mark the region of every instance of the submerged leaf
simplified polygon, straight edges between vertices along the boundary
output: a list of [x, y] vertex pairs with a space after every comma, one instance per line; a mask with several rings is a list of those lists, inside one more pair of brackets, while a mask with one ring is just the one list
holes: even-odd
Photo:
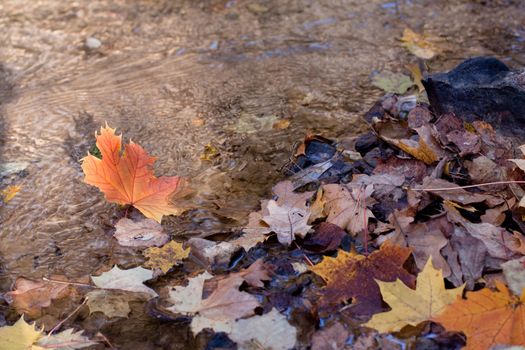
[[164, 274], [168, 272], [173, 266], [178, 264], [184, 259], [189, 256], [190, 248], [184, 249], [181, 243], [175, 241], [171, 241], [160, 248], [155, 247], [151, 247], [145, 250], [143, 254], [150, 259], [143, 265], [146, 267], [156, 269], [160, 269]]
[[154, 290], [144, 285], [143, 282], [153, 278], [153, 272], [149, 270], [139, 267], [122, 271], [116, 264], [110, 271], [105, 272], [99, 276], [91, 276], [91, 278], [97, 287], [107, 289], [115, 289], [148, 294], [150, 298], [158, 296]]
[[161, 225], [157, 222], [151, 219], [145, 219], [136, 221], [126, 218], [122, 218], [115, 224], [116, 230], [114, 236], [122, 246], [141, 247], [161, 246], [169, 240], [168, 234], [164, 233]]
[[404, 94], [414, 83], [409, 77], [401, 73], [395, 73], [386, 71], [378, 74], [373, 77], [372, 84], [377, 87], [380, 88], [386, 92], [390, 92], [398, 94]]

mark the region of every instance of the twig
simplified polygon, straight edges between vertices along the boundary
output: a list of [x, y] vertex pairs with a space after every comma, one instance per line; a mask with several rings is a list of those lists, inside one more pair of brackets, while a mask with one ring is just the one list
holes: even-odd
[[73, 282], [69, 282], [56, 280], [49, 279], [45, 277], [42, 278], [42, 279], [47, 282], [62, 284], [79, 286], [84, 287], [94, 288], [98, 288], [98, 287], [87, 284]]
[[64, 319], [57, 324], [48, 334], [47, 337], [49, 337], [57, 330], [70, 318], [88, 301], [88, 297], [85, 297], [84, 301]]
[[525, 184], [525, 181], [496, 181], [498, 182], [493, 182], [483, 183], [472, 185], [462, 186], [458, 186], [446, 188], [425, 188], [421, 189], [415, 188], [407, 188], [416, 191], [443, 191], [452, 190], [463, 189], [494, 185], [511, 184]]

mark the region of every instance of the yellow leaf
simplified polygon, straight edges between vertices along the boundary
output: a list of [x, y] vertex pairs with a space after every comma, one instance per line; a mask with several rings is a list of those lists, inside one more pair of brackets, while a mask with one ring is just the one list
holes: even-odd
[[32, 345], [40, 339], [42, 335], [43, 335], [41, 331], [35, 329], [35, 325], [26, 323], [22, 316], [13, 326], [8, 326], [0, 328], [0, 349], [4, 350], [26, 350], [31, 349]]
[[445, 289], [444, 280], [441, 271], [436, 269], [432, 266], [431, 259], [429, 259], [422, 272], [418, 275], [416, 285], [416, 290], [411, 289], [399, 280], [392, 282], [386, 282], [378, 281], [383, 299], [393, 309], [387, 312], [376, 314], [371, 319], [365, 326], [376, 329], [382, 333], [398, 331], [406, 325], [411, 325], [415, 326], [420, 323], [440, 314], [446, 306], [454, 302], [458, 296], [461, 296], [464, 286], [448, 290]]
[[432, 41], [437, 40], [428, 36], [416, 33], [410, 29], [406, 28], [403, 33], [401, 40], [406, 48], [412, 53], [418, 57], [425, 59], [430, 59], [434, 57], [437, 53], [438, 49]]
[[7, 203], [15, 197], [17, 193], [21, 190], [21, 186], [17, 185], [11, 185], [2, 190], [0, 193], [3, 198], [3, 200], [6, 204]]
[[184, 258], [188, 257], [191, 248], [183, 249], [182, 244], [175, 241], [171, 241], [160, 248], [154, 247], [147, 248], [144, 252], [144, 256], [149, 258], [150, 260], [145, 263], [144, 266], [150, 268], [156, 268], [160, 269], [163, 273], [167, 273], [173, 266], [181, 262]]

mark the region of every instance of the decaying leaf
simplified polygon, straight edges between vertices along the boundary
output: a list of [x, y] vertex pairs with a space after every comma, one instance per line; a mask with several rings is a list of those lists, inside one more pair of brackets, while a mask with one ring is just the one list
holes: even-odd
[[96, 136], [96, 144], [102, 155], [102, 160], [90, 154], [82, 159], [82, 166], [85, 176], [85, 182], [99, 188], [105, 195], [107, 201], [123, 205], [128, 204], [132, 205], [139, 210], [147, 217], [160, 222], [163, 215], [179, 215], [183, 210], [172, 205], [171, 201], [177, 194], [181, 194], [185, 186], [185, 181], [179, 177], [155, 177], [152, 168], [155, 158], [148, 155], [142, 147], [132, 142], [126, 145], [124, 152], [121, 156], [121, 148], [122, 136], [115, 135], [115, 130], [107, 126], [101, 128], [100, 134]]
[[310, 213], [306, 210], [295, 207], [291, 207], [285, 204], [281, 206], [274, 200], [270, 200], [267, 207], [269, 215], [263, 217], [263, 219], [269, 226], [272, 232], [275, 232], [280, 243], [289, 246], [296, 236], [304, 237], [311, 227], [311, 226], [307, 224]]
[[508, 261], [502, 264], [501, 265], [504, 275], [510, 290], [516, 295], [520, 295], [525, 288], [525, 257], [521, 257], [523, 258]]
[[324, 194], [323, 197], [326, 202], [325, 206], [325, 210], [327, 214], [327, 222], [335, 224], [342, 228], [347, 229], [351, 234], [356, 235], [359, 233], [364, 232], [367, 228], [369, 218], [374, 217], [371, 211], [366, 207], [367, 201], [373, 191], [373, 186], [370, 185], [362, 188], [354, 188], [351, 190], [343, 185], [333, 184], [323, 185]]
[[350, 333], [341, 323], [337, 322], [316, 332], [312, 338], [312, 350], [338, 350], [344, 348]]
[[381, 246], [380, 250], [374, 252], [368, 256], [359, 255], [353, 252], [348, 253], [340, 249], [336, 258], [326, 257], [318, 264], [309, 268], [315, 273], [323, 278], [327, 284], [323, 291], [319, 302], [323, 307], [348, 301], [352, 297], [352, 306], [351, 311], [356, 314], [371, 314], [383, 310], [380, 290], [377, 281], [386, 281], [391, 282], [399, 279], [410, 286], [414, 286], [415, 277], [406, 271], [402, 266], [411, 254], [410, 249], [386, 243]]
[[32, 318], [36, 318], [42, 315], [42, 308], [49, 307], [52, 300], [67, 297], [71, 291], [68, 285], [66, 284], [30, 280], [19, 276], [16, 281], [14, 286], [14, 290], [5, 294], [6, 299], [19, 313], [23, 313]]
[[457, 298], [454, 303], [450, 304], [439, 314], [432, 319], [451, 331], [462, 331], [467, 337], [467, 346], [463, 349], [470, 350], [479, 350], [490, 349], [496, 345], [525, 345], [525, 293], [522, 293], [521, 298], [512, 294], [502, 282], [496, 282], [497, 291], [486, 288], [476, 292], [467, 292], [466, 299]]
[[374, 76], [371, 84], [387, 92], [399, 94], [404, 94], [414, 83], [409, 77], [401, 73], [395, 73], [388, 71], [384, 71]]
[[179, 264], [184, 259], [189, 256], [190, 248], [184, 249], [181, 243], [175, 241], [171, 241], [160, 248], [154, 247], [149, 248], [144, 251], [143, 255], [149, 259], [144, 265], [145, 267], [155, 269], [160, 269], [164, 274], [168, 272], [173, 266]]
[[239, 246], [232, 242], [223, 241], [217, 242], [196, 237], [194, 237], [187, 241], [187, 245], [190, 249], [193, 257], [197, 259], [204, 264], [213, 265], [228, 265], [235, 252], [239, 250]]
[[[521, 170], [525, 171], [525, 159], [510, 159], [510, 161], [514, 162]], [[525, 207], [525, 196], [523, 197], [522, 197], [519, 203], [519, 206], [524, 207]], [[525, 145], [521, 145], [519, 148], [524, 155], [525, 155]]]
[[131, 311], [129, 303], [131, 301], [144, 299], [141, 294], [127, 292], [116, 290], [105, 290], [101, 289], [99, 290], [94, 290], [86, 294], [87, 300], [86, 304], [89, 308], [90, 314], [96, 312], [101, 312], [109, 318], [118, 317], [123, 317], [127, 318]]
[[245, 249], [245, 251], [249, 251], [253, 247], [266, 239], [265, 235], [271, 232], [270, 227], [262, 220], [263, 216], [262, 216], [261, 212], [253, 212], [249, 214], [249, 222], [247, 226], [243, 229], [244, 235], [234, 240], [230, 241], [230, 243], [236, 245]]
[[122, 246], [141, 247], [161, 246], [169, 240], [168, 234], [164, 233], [161, 225], [153, 219], [144, 219], [136, 221], [126, 218], [122, 218], [115, 225], [116, 230], [114, 236]]
[[430, 259], [418, 276], [415, 290], [408, 287], [398, 279], [394, 282], [388, 282], [376, 281], [379, 285], [383, 299], [391, 308], [391, 311], [375, 314], [372, 318], [365, 326], [376, 329], [381, 333], [397, 331], [407, 325], [411, 325], [415, 326], [421, 322], [429, 320], [443, 312], [446, 306], [454, 302], [458, 296], [462, 296], [463, 286], [458, 288], [447, 290], [444, 283], [442, 272], [433, 267]]
[[[36, 345], [43, 349], [64, 350], [68, 350], [81, 349], [98, 343], [90, 340], [86, 336], [82, 335], [82, 331], [75, 332], [73, 329], [68, 329], [59, 333], [46, 336], [42, 336], [38, 341]], [[40, 348], [33, 346], [31, 350], [39, 350]]]
[[410, 29], [406, 28], [403, 33], [401, 40], [406, 48], [412, 53], [418, 57], [425, 59], [431, 59], [437, 54], [439, 50], [436, 45], [432, 42], [434, 38], [416, 33]]
[[280, 313], [274, 308], [270, 312], [260, 316], [255, 316], [245, 319], [238, 320], [233, 324], [231, 333], [228, 334], [229, 338], [238, 343], [240, 349], [260, 349], [287, 350], [295, 346], [297, 335], [297, 329], [289, 324], [285, 316]]
[[109, 271], [105, 272], [99, 276], [90, 276], [96, 286], [100, 288], [109, 289], [125, 290], [126, 291], [149, 294], [149, 299], [158, 296], [154, 290], [144, 285], [143, 282], [153, 278], [153, 271], [138, 267], [126, 270], [122, 270], [116, 265]]
[[345, 231], [337, 225], [326, 222], [321, 222], [315, 229], [314, 234], [308, 239], [303, 242], [303, 246], [310, 251], [321, 252], [333, 251], [338, 248], [343, 238], [347, 235]]
[[21, 189], [22, 187], [19, 185], [10, 185], [0, 191], [0, 196], [1, 196], [4, 203], [7, 203], [13, 199]]
[[189, 280], [188, 286], [178, 286], [173, 288], [169, 293], [169, 301], [174, 305], [167, 309], [176, 313], [191, 314], [195, 314], [192, 320], [191, 327], [192, 331], [195, 335], [205, 328], [210, 328], [217, 332], [231, 332], [233, 323], [236, 319], [247, 316], [252, 315], [259, 303], [256, 297], [248, 293], [239, 291], [239, 287], [243, 283], [244, 279], [241, 275], [235, 274], [218, 281], [217, 287], [206, 299], [202, 299], [203, 288], [205, 280], [210, 279], [212, 276], [206, 272]]

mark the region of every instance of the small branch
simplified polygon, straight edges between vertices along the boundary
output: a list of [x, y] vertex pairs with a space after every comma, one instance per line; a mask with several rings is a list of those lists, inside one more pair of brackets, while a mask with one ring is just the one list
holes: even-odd
[[84, 287], [94, 288], [98, 288], [98, 287], [87, 284], [73, 282], [69, 282], [56, 280], [49, 279], [45, 277], [42, 278], [42, 279], [47, 282], [62, 284], [79, 286]]
[[47, 337], [49, 337], [57, 330], [70, 318], [84, 305], [85, 305], [88, 300], [88, 297], [85, 297], [84, 301], [63, 320], [58, 323], [48, 334]]
[[413, 188], [407, 188], [416, 191], [444, 191], [462, 189], [472, 188], [486, 186], [498, 185], [509, 184], [525, 184], [525, 181], [499, 181], [495, 182], [491, 182], [472, 185], [462, 186], [458, 186], [446, 188], [425, 188], [421, 189]]

